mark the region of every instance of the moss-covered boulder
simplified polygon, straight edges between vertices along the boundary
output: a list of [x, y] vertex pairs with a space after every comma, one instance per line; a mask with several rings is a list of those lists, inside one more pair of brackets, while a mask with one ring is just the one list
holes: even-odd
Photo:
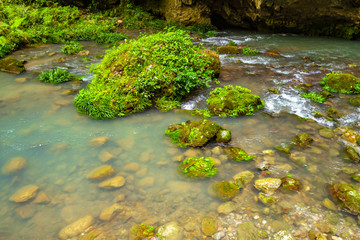
[[281, 191], [287, 193], [295, 192], [299, 191], [302, 187], [302, 185], [300, 181], [294, 178], [286, 176], [281, 179], [282, 182], [281, 187]]
[[214, 51], [207, 49], [202, 49], [204, 50], [200, 50], [199, 53], [203, 54], [203, 59], [205, 59], [208, 63], [208, 68], [213, 71], [213, 76], [215, 77], [219, 76], [221, 68], [221, 62], [218, 54]]
[[246, 171], [241, 172], [233, 176], [234, 183], [240, 188], [242, 188], [247, 184], [254, 178], [255, 174], [252, 172], [246, 170]]
[[294, 137], [294, 140], [293, 138], [292, 143], [299, 147], [303, 148], [308, 146], [313, 140], [307, 133], [302, 133]]
[[155, 104], [161, 110], [170, 110], [179, 106], [181, 100], [189, 94], [191, 90], [208, 87], [214, 72], [211, 68], [218, 68], [218, 63], [211, 62], [216, 58], [215, 53], [208, 51], [201, 51], [202, 49], [192, 43], [189, 35], [180, 29], [176, 31], [162, 32], [151, 35], [142, 36], [136, 40], [130, 40], [109, 51], [104, 57], [101, 63], [93, 69], [94, 77], [91, 82], [86, 88], [81, 90], [74, 100], [74, 104], [79, 112], [87, 115], [95, 119], [109, 119], [124, 116], [137, 112], [141, 112], [151, 107]]
[[15, 74], [19, 74], [25, 71], [24, 62], [25, 61], [20, 61], [12, 57], [5, 57], [7, 58], [0, 59], [0, 71], [7, 72]]
[[251, 90], [238, 86], [227, 85], [225, 86], [216, 88], [210, 92], [210, 96], [207, 100], [207, 102], [210, 113], [216, 115], [224, 117], [228, 116], [235, 117], [243, 115], [252, 115], [257, 110], [261, 109], [264, 105], [259, 96], [251, 94]]
[[359, 163], [360, 161], [360, 155], [354, 148], [350, 146], [346, 146], [344, 150], [345, 158], [352, 162], [357, 163]]
[[340, 203], [341, 207], [348, 212], [355, 215], [359, 215], [360, 213], [360, 195], [358, 191], [357, 191], [355, 187], [349, 184], [330, 184], [329, 189], [331, 194], [334, 199], [335, 200]]
[[217, 52], [218, 50], [219, 54], [238, 54], [239, 52], [239, 48], [238, 46], [224, 45], [225, 46], [221, 46], [217, 47]]
[[[172, 142], [176, 143], [179, 147], [199, 147], [203, 146], [212, 139], [216, 137], [218, 133], [224, 129], [216, 123], [206, 119], [198, 121], [192, 120], [179, 124], [171, 124], [165, 132], [166, 136], [167, 135], [171, 138]], [[222, 142], [220, 138], [216, 138], [216, 141]]]
[[220, 130], [219, 130], [216, 136], [216, 141], [218, 142], [227, 143], [231, 141], [231, 139], [232, 135], [230, 130], [226, 129], [222, 129]]
[[179, 165], [179, 172], [183, 174], [192, 178], [203, 178], [210, 177], [217, 174], [217, 168], [214, 167], [215, 163], [211, 158], [200, 157], [200, 158], [195, 157], [191, 157], [186, 159]]
[[243, 149], [236, 147], [225, 147], [224, 150], [228, 157], [233, 160], [240, 162], [244, 161], [248, 161], [252, 160], [255, 156], [256, 155], [250, 155], [246, 153]]
[[239, 190], [237, 186], [233, 183], [229, 181], [221, 181], [217, 182], [214, 182], [211, 187], [211, 191], [215, 194], [215, 196], [221, 200], [228, 201], [226, 200], [230, 200], [233, 198], [238, 194]]
[[321, 83], [324, 89], [331, 92], [338, 92], [342, 93], [355, 94], [360, 93], [360, 82], [358, 78], [351, 74], [338, 72], [331, 72], [326, 75], [323, 79]]

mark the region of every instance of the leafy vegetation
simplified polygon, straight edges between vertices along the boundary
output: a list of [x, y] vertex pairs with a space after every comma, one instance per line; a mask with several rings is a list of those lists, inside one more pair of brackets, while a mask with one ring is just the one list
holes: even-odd
[[72, 79], [72, 76], [66, 69], [56, 68], [57, 69], [53, 69], [47, 72], [43, 72], [38, 76], [38, 80], [41, 81], [48, 83], [55, 84], [56, 84], [69, 81]]
[[324, 90], [326, 90], [330, 92], [337, 92], [351, 94], [359, 94], [360, 92], [360, 80], [351, 74], [339, 72], [331, 72], [326, 75], [326, 76], [322, 78], [321, 85], [322, 85]]
[[83, 49], [83, 47], [79, 42], [75, 41], [68, 41], [62, 46], [61, 51], [64, 53], [70, 55], [75, 54], [79, 52]]
[[74, 103], [80, 113], [83, 113], [95, 119], [107, 119], [125, 116], [137, 112], [141, 112], [149, 108], [155, 103], [161, 110], [169, 110], [178, 106], [180, 101], [194, 89], [208, 87], [211, 80], [213, 71], [209, 69], [211, 63], [205, 59], [206, 55], [200, 52], [201, 48], [193, 44], [189, 35], [182, 30], [170, 31], [166, 32], [161, 32], [151, 35], [144, 35], [135, 40], [131, 40], [124, 43], [113, 49], [107, 53], [100, 64], [93, 68], [95, 77], [86, 89], [81, 90], [74, 100]]
[[183, 161], [179, 166], [179, 171], [184, 174], [192, 178], [201, 178], [210, 177], [217, 174], [217, 168], [214, 167], [215, 163], [214, 162], [211, 158], [207, 158], [201, 157], [200, 158], [192, 157], [193, 158], [188, 158]]
[[245, 55], [252, 55], [252, 56], [257, 54], [260, 52], [255, 48], [247, 47], [242, 49], [242, 53]]
[[229, 116], [234, 117], [245, 115], [252, 115], [257, 110], [261, 109], [264, 105], [259, 96], [251, 94], [251, 90], [238, 86], [227, 85], [225, 86], [216, 88], [210, 92], [210, 96], [207, 100], [207, 102], [210, 113], [223, 117]]
[[324, 103], [326, 100], [326, 98], [320, 94], [319, 94], [315, 92], [309, 92], [307, 93], [301, 93], [300, 95], [305, 98], [307, 98], [315, 102], [322, 103]]

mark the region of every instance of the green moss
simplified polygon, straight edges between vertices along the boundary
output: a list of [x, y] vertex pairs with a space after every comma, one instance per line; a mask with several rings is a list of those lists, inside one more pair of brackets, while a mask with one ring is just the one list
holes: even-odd
[[230, 130], [226, 129], [221, 129], [223, 130], [219, 130], [216, 136], [216, 142], [218, 142], [227, 143], [231, 141], [231, 139], [232, 135]]
[[230, 200], [233, 198], [238, 194], [239, 190], [237, 186], [234, 183], [225, 181], [219, 181], [221, 182], [217, 182], [213, 183], [212, 188], [213, 191], [216, 196], [217, 197], [222, 200], [227, 201], [225, 200]]
[[303, 148], [308, 146], [313, 140], [307, 133], [302, 133], [296, 136], [295, 137], [292, 141], [293, 145], [294, 143], [295, 145]]
[[292, 192], [296, 192], [299, 191], [302, 187], [302, 185], [299, 180], [295, 179], [291, 177], [287, 176], [288, 177], [284, 177], [280, 180], [282, 181], [281, 188], [282, 192], [288, 193]]
[[200, 147], [204, 145], [216, 136], [220, 130], [224, 129], [216, 123], [205, 119], [198, 121], [192, 121], [190, 120], [185, 123], [179, 124], [171, 124], [165, 132], [166, 136], [167, 135], [171, 138], [172, 142], [176, 143], [179, 147]]
[[56, 68], [57, 69], [53, 69], [47, 72], [43, 72], [38, 76], [38, 80], [41, 81], [48, 83], [55, 84], [56, 84], [69, 81], [72, 79], [72, 75], [66, 69]]
[[258, 199], [265, 205], [272, 205], [277, 202], [278, 199], [274, 196], [269, 194], [267, 194], [260, 192], [258, 196]]
[[83, 47], [79, 42], [75, 41], [68, 41], [62, 46], [61, 51], [66, 54], [69, 55], [75, 54], [79, 52], [83, 49]]
[[213, 114], [224, 117], [227, 116], [235, 117], [243, 115], [252, 115], [257, 110], [261, 109], [264, 105], [259, 96], [251, 94], [251, 90], [238, 86], [227, 85], [225, 86], [216, 88], [210, 92], [210, 96], [207, 100], [209, 111]]
[[326, 100], [326, 98], [322, 96], [322, 95], [315, 92], [309, 92], [307, 93], [302, 93], [300, 94], [302, 97], [307, 98], [315, 102], [322, 103], [324, 103]]
[[326, 75], [326, 77], [323, 77], [321, 84], [325, 90], [332, 92], [337, 92], [351, 94], [356, 94], [360, 93], [360, 80], [351, 74], [338, 72], [331, 72]]
[[239, 48], [235, 45], [223, 45], [225, 46], [221, 46], [217, 47], [217, 50], [219, 54], [238, 54], [239, 52]]
[[[25, 69], [23, 61], [20, 61], [12, 57], [7, 57], [3, 59], [0, 59], [0, 71], [8, 72], [10, 73], [19, 74], [24, 71], [25, 71]], [[1, 42], [0, 40], [0, 44], [1, 46]]]
[[119, 117], [146, 110], [156, 103], [159, 108], [163, 110], [169, 110], [178, 106], [180, 101], [194, 89], [208, 87], [209, 83], [212, 79], [212, 71], [208, 69], [210, 63], [205, 58], [205, 53], [199, 53], [200, 49], [191, 42], [190, 36], [183, 31], [178, 30], [176, 31], [160, 32], [156, 34], [146, 36], [142, 36], [138, 39], [128, 41], [111, 50], [106, 54], [101, 63], [93, 68], [95, 77], [86, 89], [81, 90], [74, 100], [74, 103], [78, 111], [96, 119], [103, 119]]
[[349, 159], [351, 162], [358, 163], [360, 162], [360, 156], [354, 148], [350, 146], [346, 146], [348, 147], [345, 147], [344, 151], [345, 155], [345, 157]]
[[255, 155], [250, 155], [246, 153], [243, 149], [236, 147], [225, 147], [224, 150], [226, 154], [227, 154], [230, 159], [241, 162], [244, 161], [249, 161], [256, 157]]
[[184, 174], [192, 178], [203, 178], [210, 177], [217, 174], [217, 168], [214, 167], [215, 163], [214, 162], [211, 158], [199, 157], [201, 158], [191, 157], [193, 158], [188, 158], [183, 161], [179, 166], [179, 171]]
[[360, 195], [358, 191], [357, 191], [355, 187], [349, 184], [331, 184], [329, 187], [330, 192], [333, 198], [340, 203], [341, 206], [348, 212], [352, 214], [356, 215], [360, 214]]
[[242, 53], [245, 55], [255, 55], [259, 53], [259, 51], [255, 48], [247, 47], [242, 49]]
[[350, 98], [349, 100], [349, 104], [357, 107], [360, 107], [360, 98]]
[[171, 100], [165, 97], [164, 97], [157, 99], [157, 100], [155, 104], [156, 108], [158, 108], [160, 111], [165, 112], [178, 108], [181, 106], [181, 103], [178, 101]]
[[276, 146], [275, 145], [275, 149], [286, 154], [290, 154], [291, 152], [291, 148], [290, 144], [284, 144], [283, 142], [283, 144]]
[[156, 235], [154, 232], [154, 227], [152, 226], [147, 225], [143, 224], [136, 224], [131, 227], [129, 231], [129, 239], [132, 240], [138, 240], [149, 239], [156, 236]]

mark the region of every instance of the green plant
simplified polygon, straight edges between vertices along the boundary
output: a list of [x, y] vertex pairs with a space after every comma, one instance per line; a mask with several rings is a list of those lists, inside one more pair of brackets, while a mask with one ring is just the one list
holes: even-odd
[[337, 92], [351, 94], [359, 94], [360, 92], [360, 82], [358, 78], [351, 74], [339, 72], [331, 72], [326, 75], [326, 76], [322, 78], [321, 84], [324, 90], [326, 90], [330, 92]]
[[68, 41], [62, 46], [61, 51], [64, 53], [70, 55], [75, 54], [81, 51], [83, 47], [79, 42], [75, 41]]
[[255, 48], [245, 47], [247, 48], [243, 48], [242, 51], [242, 53], [245, 55], [255, 55], [259, 53], [257, 49]]
[[72, 79], [72, 76], [66, 69], [56, 68], [57, 69], [53, 69], [47, 72], [43, 72], [38, 76], [38, 80], [41, 81], [48, 83], [55, 84], [56, 84], [69, 81]]
[[91, 83], [87, 85], [86, 89], [81, 90], [74, 100], [74, 103], [78, 111], [96, 119], [104, 119], [120, 117], [136, 112], [141, 112], [149, 108], [155, 103], [161, 110], [169, 110], [178, 106], [180, 101], [194, 89], [208, 87], [209, 83], [212, 79], [212, 70], [209, 69], [210, 62], [205, 60], [206, 54], [200, 52], [201, 48], [192, 44], [190, 36], [181, 30], [172, 31], [170, 30], [166, 32], [160, 32], [156, 34], [140, 36], [137, 40], [130, 40], [109, 51], [100, 63], [92, 69], [95, 76]]
[[118, 43], [122, 40], [127, 39], [127, 37], [126, 35], [122, 33], [116, 33], [118, 32], [111, 33], [112, 32], [108, 33], [101, 33], [97, 35], [94, 38], [97, 44], [112, 44], [114, 45]]
[[300, 95], [305, 98], [312, 100], [312, 101], [320, 103], [324, 103], [326, 100], [326, 98], [322, 96], [322, 95], [315, 92], [309, 92], [307, 93], [301, 93]]
[[236, 147], [225, 147], [224, 150], [226, 154], [227, 154], [230, 159], [240, 162], [245, 161], [249, 161], [256, 157], [255, 155], [250, 155], [246, 153], [243, 149]]
[[229, 41], [229, 45], [233, 46], [237, 46], [237, 45], [234, 41], [230, 40]]
[[191, 157], [193, 158], [188, 158], [183, 161], [179, 166], [179, 171], [184, 174], [192, 178], [201, 178], [210, 177], [217, 174], [217, 168], [214, 167], [215, 163], [214, 162], [211, 158], [199, 157], [201, 158]]

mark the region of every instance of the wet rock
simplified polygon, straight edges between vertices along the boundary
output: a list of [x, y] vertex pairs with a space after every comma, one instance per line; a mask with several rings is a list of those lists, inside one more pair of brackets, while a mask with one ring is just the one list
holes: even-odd
[[360, 182], [360, 173], [357, 173], [351, 176], [353, 180], [358, 181], [356, 182]]
[[304, 148], [310, 145], [310, 143], [314, 140], [306, 133], [302, 133], [296, 136], [295, 137], [292, 141], [292, 143], [299, 147]]
[[125, 183], [125, 178], [121, 176], [117, 176], [106, 180], [102, 182], [98, 185], [101, 189], [102, 188], [110, 190], [116, 189], [122, 187]]
[[107, 162], [115, 158], [115, 156], [109, 152], [104, 150], [100, 152], [98, 156], [100, 160], [100, 161], [105, 162]]
[[319, 131], [320, 136], [325, 137], [323, 138], [327, 138], [329, 139], [334, 137], [335, 135], [332, 129], [328, 128], [321, 128]]
[[299, 191], [302, 187], [302, 185], [300, 181], [291, 177], [290, 177], [286, 176], [288, 177], [284, 177], [280, 180], [282, 181], [281, 187], [281, 191], [286, 193], [295, 192]]
[[276, 51], [268, 51], [264, 53], [267, 57], [268, 56], [275, 58], [281, 58], [282, 56]]
[[21, 157], [15, 157], [11, 159], [2, 167], [2, 173], [6, 175], [9, 175], [19, 171], [23, 169], [25, 166], [27, 162], [25, 158]]
[[271, 194], [267, 194], [260, 192], [258, 196], [258, 199], [265, 205], [269, 205], [267, 206], [275, 204], [278, 200], [278, 196], [277, 198], [276, 196]]
[[284, 230], [283, 230], [278, 232], [273, 236], [272, 240], [292, 240], [294, 239], [292, 235], [290, 235], [292, 234]]
[[123, 167], [123, 169], [124, 171], [135, 172], [139, 170], [140, 166], [138, 163], [130, 163], [126, 165]]
[[350, 146], [346, 146], [348, 147], [345, 147], [344, 151], [345, 155], [351, 162], [358, 163], [360, 162], [360, 156], [356, 150], [352, 147]]
[[356, 215], [360, 214], [360, 195], [358, 191], [357, 191], [355, 187], [349, 184], [331, 184], [329, 187], [330, 192], [333, 198], [340, 203], [340, 205], [343, 209], [352, 214]]
[[102, 210], [102, 212], [100, 214], [99, 219], [103, 221], [109, 221], [114, 217], [120, 212], [124, 209], [123, 208], [120, 204], [116, 203], [111, 206]]
[[218, 132], [216, 136], [216, 142], [223, 143], [227, 143], [231, 141], [231, 131], [227, 129], [223, 129], [219, 131]]
[[255, 174], [252, 172], [248, 171], [244, 171], [239, 173], [234, 176], [233, 177], [234, 183], [240, 188], [242, 188], [247, 184], [254, 178]]
[[255, 157], [255, 155], [250, 155], [246, 153], [243, 149], [236, 147], [225, 147], [224, 150], [228, 157], [233, 160], [241, 162], [242, 161], [249, 161]]
[[178, 169], [180, 173], [188, 177], [193, 178], [203, 178], [210, 177], [217, 174], [217, 168], [213, 167], [215, 166], [215, 162], [211, 158], [199, 157], [201, 158], [196, 158], [192, 157], [194, 158], [189, 158], [185, 159], [181, 164], [180, 163]]
[[239, 49], [238, 46], [224, 45], [225, 46], [221, 46], [217, 47], [217, 50], [219, 54], [237, 54], [239, 53]]
[[324, 89], [332, 92], [351, 93], [357, 93], [357, 89], [356, 91], [355, 85], [360, 84], [360, 80], [353, 75], [348, 73], [335, 72], [331, 72], [326, 75], [327, 76], [323, 78], [323, 80], [322, 84]]
[[74, 222], [60, 230], [59, 235], [58, 233], [59, 238], [64, 240], [66, 239], [75, 237], [79, 235], [92, 225], [94, 221], [94, 219], [93, 217], [89, 215], [90, 216], [86, 216]]
[[211, 218], [203, 218], [202, 221], [201, 225], [201, 229], [204, 234], [208, 236], [212, 236], [213, 234], [217, 232], [217, 223], [215, 219]]
[[349, 100], [349, 104], [357, 107], [360, 107], [360, 98], [350, 98]]
[[155, 181], [153, 177], [146, 177], [142, 179], [138, 182], [137, 186], [140, 187], [144, 188], [151, 187], [154, 185], [154, 181]]
[[310, 240], [327, 240], [326, 236], [321, 233], [318, 232], [314, 230], [310, 230], [308, 233], [308, 236]]
[[214, 51], [208, 49], [204, 49], [199, 52], [204, 54], [204, 59], [209, 62], [208, 67], [209, 69], [213, 71], [213, 76], [215, 77], [219, 76], [221, 68], [221, 62], [218, 54]]
[[214, 182], [211, 187], [212, 192], [214, 193], [216, 197], [220, 199], [225, 201], [230, 200], [236, 196], [238, 194], [239, 190], [237, 186], [234, 183], [225, 181], [221, 181], [219, 182]]
[[18, 216], [23, 219], [28, 219], [34, 216], [35, 212], [36, 212], [33, 206], [32, 206], [28, 204], [27, 205], [21, 206], [17, 208], [15, 209], [17, 210], [15, 210]]
[[106, 136], [98, 136], [100, 137], [96, 137], [89, 141], [89, 145], [94, 147], [98, 147], [103, 145], [108, 141], [108, 137]]
[[75, 55], [80, 56], [87, 56], [91, 53], [90, 52], [89, 50], [82, 50], [80, 51]]
[[183, 229], [175, 222], [171, 222], [159, 227], [158, 231], [158, 235], [159, 235], [161, 239], [166, 240], [183, 240]]
[[293, 153], [292, 155], [291, 153], [290, 160], [297, 164], [301, 166], [303, 166], [307, 164], [307, 159], [305, 155], [302, 155], [298, 153]]
[[274, 94], [281, 94], [280, 90], [279, 90], [276, 88], [268, 88], [268, 92]]
[[242, 222], [244, 223], [240, 223], [236, 229], [238, 237], [237, 240], [257, 240], [258, 238], [258, 231], [257, 229], [252, 222]]
[[37, 203], [40, 204], [45, 203], [43, 204], [48, 203], [50, 202], [50, 199], [46, 193], [42, 191], [40, 191], [37, 195], [35, 199], [34, 198], [33, 203]]
[[7, 58], [0, 59], [0, 71], [7, 72], [15, 74], [19, 74], [25, 71], [24, 62], [25, 61], [20, 61], [12, 57], [5, 57]]
[[143, 224], [136, 224], [131, 227], [129, 231], [129, 240], [136, 240], [149, 239], [153, 237], [154, 237], [153, 227]]
[[35, 185], [28, 185], [23, 187], [17, 191], [11, 196], [9, 200], [13, 202], [20, 203], [26, 202], [34, 198], [36, 195], [38, 191], [39, 187]]
[[16, 77], [15, 82], [20, 83], [25, 83], [27, 80], [27, 78], [17, 78]]
[[274, 147], [276, 148], [275, 149], [281, 152], [286, 154], [290, 154], [291, 152], [291, 146], [288, 144], [282, 144]]
[[275, 178], [265, 178], [261, 179], [257, 179], [254, 184], [255, 188], [265, 193], [273, 193], [280, 187], [282, 182], [281, 179]]
[[203, 146], [214, 137], [217, 135], [220, 130], [224, 130], [218, 124], [209, 120], [203, 120], [198, 121], [190, 120], [185, 123], [177, 124], [171, 124], [165, 132], [166, 136], [167, 135], [171, 138], [172, 142], [176, 143], [179, 147], [199, 147]]
[[214, 155], [221, 155], [223, 151], [222, 148], [223, 147], [217, 146], [215, 147], [211, 150]]
[[113, 175], [115, 172], [114, 168], [110, 165], [104, 165], [97, 168], [90, 172], [87, 176], [88, 179], [95, 180], [100, 180], [108, 177]]
[[345, 140], [356, 145], [360, 145], [360, 138], [359, 134], [356, 131], [349, 129], [347, 130], [343, 133], [341, 137]]
[[236, 211], [237, 207], [235, 203], [231, 201], [227, 201], [229, 202], [222, 203], [217, 209], [218, 214], [219, 213], [226, 214], [226, 215], [234, 211]]

